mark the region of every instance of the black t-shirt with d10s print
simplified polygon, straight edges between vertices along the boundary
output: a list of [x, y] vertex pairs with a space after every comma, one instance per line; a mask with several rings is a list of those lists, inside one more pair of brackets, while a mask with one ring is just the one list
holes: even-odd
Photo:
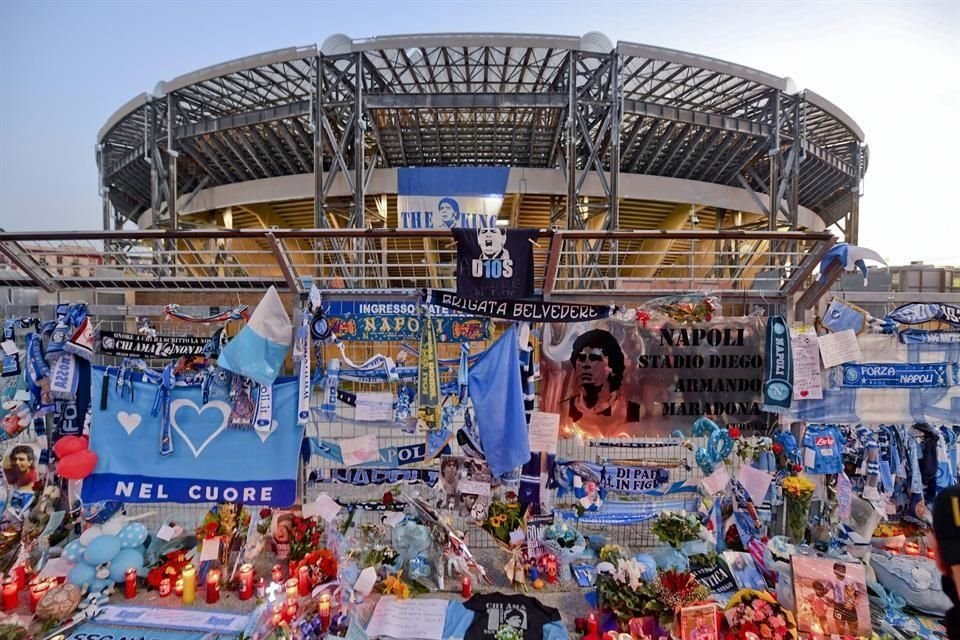
[[538, 229], [506, 229], [498, 227], [476, 229], [456, 228], [451, 230], [457, 242], [457, 291], [460, 296], [473, 299], [507, 300], [529, 298], [534, 294], [532, 240], [536, 240]]
[[544, 605], [534, 598], [521, 595], [508, 595], [500, 593], [491, 594], [475, 595], [464, 603], [465, 607], [475, 612], [475, 618], [465, 634], [465, 640], [492, 640], [499, 629], [505, 625], [511, 626], [521, 633], [524, 640], [542, 640], [544, 624], [559, 621], [561, 617], [558, 610]]

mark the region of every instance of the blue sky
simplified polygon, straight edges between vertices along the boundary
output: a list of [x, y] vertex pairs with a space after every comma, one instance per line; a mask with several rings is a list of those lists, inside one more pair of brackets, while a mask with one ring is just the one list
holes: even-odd
[[133, 96], [179, 74], [241, 56], [289, 46], [319, 43], [337, 31], [353, 37], [428, 32], [517, 32], [579, 35], [592, 29], [606, 33], [610, 39], [665, 46], [717, 57], [795, 79], [798, 87], [813, 89], [847, 111], [865, 131], [872, 155], [861, 206], [861, 243], [897, 263], [913, 260], [960, 265], [954, 191], [960, 135], [960, 2], [587, 2], [214, 2], [18, 2], [0, 1], [0, 193], [0, 226], [10, 230], [99, 228], [101, 218], [94, 153], [96, 133], [111, 113]]

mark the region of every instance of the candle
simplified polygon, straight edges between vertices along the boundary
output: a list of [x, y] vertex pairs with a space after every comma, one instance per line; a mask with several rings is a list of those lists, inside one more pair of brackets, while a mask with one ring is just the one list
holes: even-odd
[[587, 636], [591, 638], [599, 638], [599, 622], [597, 614], [591, 611], [587, 619]]
[[272, 612], [272, 616], [271, 621], [274, 626], [278, 626], [282, 623], [283, 619], [283, 608], [282, 604], [278, 603], [273, 606]]
[[196, 568], [192, 563], [184, 566], [182, 570], [183, 590], [183, 600], [184, 604], [191, 604], [195, 601], [196, 593]]
[[137, 596], [137, 574], [135, 568], [129, 568], [125, 573], [124, 595], [126, 599], [131, 599]]
[[271, 577], [273, 582], [282, 583], [283, 581], [283, 567], [279, 564], [275, 564], [271, 571]]
[[220, 593], [220, 583], [221, 571], [218, 569], [213, 569], [208, 572], [206, 582], [206, 600], [207, 604], [213, 604], [219, 601]]
[[15, 576], [10, 576], [4, 580], [2, 589], [3, 597], [3, 611], [11, 611], [16, 609], [19, 605], [19, 586], [18, 581]]
[[471, 598], [472, 592], [472, 586], [471, 581], [469, 576], [463, 576], [461, 583], [461, 594], [462, 598], [467, 599]]
[[264, 599], [266, 596], [266, 588], [265, 581], [263, 577], [259, 577], [256, 581], [256, 595], [258, 599]]
[[293, 621], [297, 614], [298, 604], [296, 600], [288, 600], [285, 606], [284, 616], [284, 620], [289, 623]]
[[299, 596], [306, 596], [310, 594], [311, 590], [310, 571], [308, 566], [305, 565], [298, 568], [298, 580]]
[[291, 578], [286, 581], [285, 586], [285, 590], [288, 600], [296, 600], [299, 594], [299, 580], [296, 578]]
[[159, 593], [160, 597], [167, 597], [171, 592], [172, 586], [170, 578], [163, 578], [159, 585]]
[[48, 580], [41, 581], [34, 581], [30, 587], [30, 608], [31, 612], [35, 612], [38, 603], [50, 588], [51, 584]]
[[174, 595], [178, 597], [182, 597], [184, 592], [184, 581], [182, 577], [181, 577], [176, 580], [174, 587]]
[[244, 563], [239, 570], [239, 579], [240, 583], [239, 596], [240, 600], [249, 600], [253, 595], [254, 585], [253, 566], [249, 563]]
[[321, 631], [325, 632], [329, 629], [331, 617], [331, 599], [330, 594], [325, 593], [320, 596], [318, 606], [318, 610], [321, 626]]

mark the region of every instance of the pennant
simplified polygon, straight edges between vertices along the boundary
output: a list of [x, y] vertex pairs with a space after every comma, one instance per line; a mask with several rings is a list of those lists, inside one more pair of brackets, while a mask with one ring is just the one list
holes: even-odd
[[778, 315], [769, 317], [767, 323], [765, 364], [767, 368], [763, 390], [763, 403], [761, 407], [764, 411], [775, 413], [784, 413], [791, 405], [793, 386], [793, 376], [794, 372], [792, 351], [790, 341], [790, 332], [784, 318]]
[[275, 287], [271, 286], [244, 327], [223, 349], [218, 359], [218, 366], [265, 385], [273, 384], [282, 369], [284, 360], [290, 347], [293, 328], [282, 301]]
[[418, 386], [418, 422], [421, 428], [428, 431], [438, 429], [441, 425], [441, 407], [442, 401], [440, 389], [439, 370], [436, 337], [432, 316], [427, 312], [423, 317], [423, 327], [420, 344], [420, 350]]

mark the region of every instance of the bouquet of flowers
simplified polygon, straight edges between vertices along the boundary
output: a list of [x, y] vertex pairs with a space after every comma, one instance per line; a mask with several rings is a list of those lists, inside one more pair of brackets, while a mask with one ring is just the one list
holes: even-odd
[[610, 610], [621, 624], [626, 625], [631, 618], [647, 616], [658, 616], [671, 613], [661, 601], [652, 583], [645, 582], [642, 577], [645, 568], [634, 559], [618, 558], [616, 562], [616, 571], [612, 574], [599, 574], [596, 585], [601, 606]]
[[398, 552], [391, 546], [381, 543], [370, 544], [357, 552], [360, 560], [360, 566], [364, 568], [386, 566], [393, 567], [397, 562], [399, 558]]
[[796, 627], [791, 612], [783, 608], [770, 593], [746, 589], [738, 592], [731, 598], [724, 612], [725, 617], [730, 628], [729, 637], [739, 640], [755, 640], [759, 638], [766, 640], [793, 640], [796, 636]]
[[570, 563], [581, 556], [586, 548], [586, 542], [583, 536], [572, 527], [564, 523], [547, 526], [543, 533], [543, 545], [549, 552], [554, 554], [559, 560], [559, 572], [561, 580], [566, 581], [572, 579], [570, 568]]
[[251, 515], [238, 503], [220, 503], [208, 511], [200, 525], [197, 529], [198, 549], [202, 548], [203, 540], [217, 538], [221, 541], [220, 550], [220, 562], [225, 565], [228, 561], [233, 541], [238, 534], [244, 535], [249, 525]]
[[659, 573], [653, 583], [653, 589], [661, 601], [671, 610], [675, 612], [683, 607], [706, 599], [710, 593], [709, 589], [699, 583], [691, 573], [682, 571], [667, 570]]
[[524, 529], [524, 521], [519, 501], [503, 501], [496, 499], [491, 502], [488, 509], [487, 518], [482, 528], [492, 534], [494, 538], [505, 545], [510, 546], [510, 533], [518, 529]]
[[[289, 529], [289, 559], [293, 562], [298, 562], [302, 560], [311, 552], [319, 549], [324, 531], [324, 525], [316, 518], [306, 518], [294, 514]], [[335, 569], [333, 575], [337, 575]]]
[[699, 540], [702, 527], [696, 515], [670, 511], [666, 511], [659, 515], [650, 529], [661, 542], [665, 542], [676, 549], [681, 549], [685, 543]]
[[621, 559], [627, 558], [627, 551], [621, 546], [614, 544], [609, 544], [601, 547], [598, 556], [601, 561], [609, 562], [615, 564]]
[[795, 544], [799, 544], [804, 541], [806, 528], [809, 516], [810, 506], [815, 487], [814, 483], [804, 475], [793, 475], [784, 479], [782, 487], [785, 499], [787, 534]]
[[291, 575], [299, 575], [299, 569], [304, 566], [308, 567], [311, 587], [331, 581], [337, 577], [338, 567], [338, 563], [333, 553], [329, 550], [324, 548], [308, 552], [298, 563], [291, 562]]

